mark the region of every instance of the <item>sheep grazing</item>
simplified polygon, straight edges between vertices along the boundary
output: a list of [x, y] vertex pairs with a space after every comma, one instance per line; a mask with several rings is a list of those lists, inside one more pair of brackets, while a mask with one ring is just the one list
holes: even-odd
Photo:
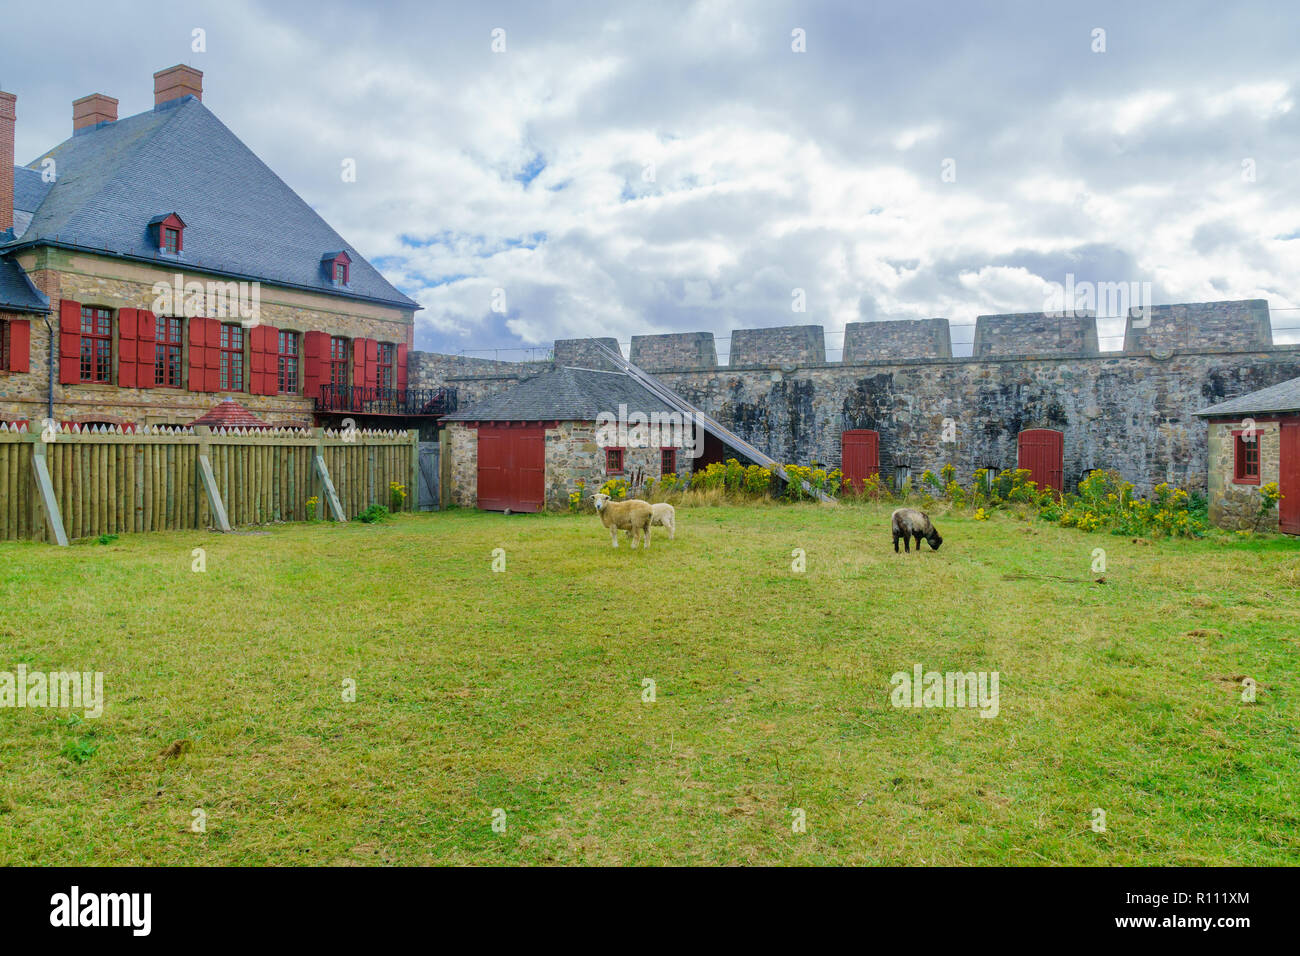
[[910, 552], [909, 544], [914, 539], [918, 553], [921, 539], [927, 540], [933, 550], [937, 551], [942, 543], [942, 538], [931, 522], [928, 515], [918, 510], [909, 508], [901, 508], [892, 512], [891, 525], [894, 549], [897, 554], [900, 538], [903, 543], [905, 552]]
[[597, 493], [592, 496], [593, 502], [604, 526], [610, 530], [613, 547], [618, 548], [618, 530], [626, 530], [631, 540], [631, 547], [636, 548], [638, 538], [643, 536], [646, 550], [650, 547], [651, 529], [653, 514], [651, 505], [643, 500], [633, 499], [622, 501], [614, 501], [607, 494]]
[[668, 529], [669, 539], [673, 540], [675, 536], [675, 508], [669, 503], [657, 503], [652, 505], [652, 525], [659, 525]]

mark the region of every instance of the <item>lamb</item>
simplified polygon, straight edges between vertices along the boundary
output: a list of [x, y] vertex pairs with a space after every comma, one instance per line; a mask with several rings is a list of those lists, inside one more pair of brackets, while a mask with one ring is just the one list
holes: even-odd
[[604, 526], [610, 530], [613, 547], [618, 548], [618, 530], [626, 530], [631, 540], [631, 547], [636, 549], [638, 537], [644, 536], [645, 548], [649, 549], [651, 536], [652, 508], [649, 503], [639, 499], [630, 499], [623, 501], [613, 501], [608, 494], [598, 493], [592, 496], [593, 502]]
[[652, 525], [660, 525], [668, 529], [669, 539], [673, 540], [675, 536], [675, 508], [669, 503], [657, 503], [652, 505]]
[[942, 543], [942, 538], [931, 522], [928, 515], [915, 509], [901, 508], [894, 511], [891, 516], [891, 525], [894, 549], [897, 554], [900, 537], [903, 542], [905, 552], [910, 552], [910, 543], [913, 538], [919, 553], [920, 539], [925, 538], [932, 549], [937, 551]]

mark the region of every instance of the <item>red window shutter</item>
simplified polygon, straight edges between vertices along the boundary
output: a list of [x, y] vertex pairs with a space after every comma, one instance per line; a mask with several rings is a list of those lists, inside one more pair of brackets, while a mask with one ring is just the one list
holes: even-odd
[[60, 301], [60, 329], [59, 368], [60, 382], [65, 385], [80, 382], [80, 348], [81, 308], [80, 303], [65, 299]]
[[211, 392], [220, 392], [220, 363], [221, 359], [220, 338], [220, 323], [217, 319], [205, 318], [200, 320], [204, 325], [205, 365], [204, 370], [204, 391]]
[[267, 325], [259, 325], [252, 328], [250, 336], [251, 352], [251, 367], [250, 390], [253, 394], [272, 395], [277, 394], [278, 336], [278, 329]]
[[118, 369], [117, 384], [121, 387], [136, 387], [136, 369], [137, 319], [138, 309], [119, 309], [117, 316]]
[[189, 332], [189, 351], [188, 390], [198, 392], [205, 391], [205, 339], [204, 318], [190, 318], [188, 322]]
[[378, 341], [371, 339], [365, 339], [365, 374], [364, 385], [369, 388], [376, 388], [378, 384]]
[[309, 398], [318, 398], [320, 394], [320, 387], [328, 381], [329, 337], [326, 332], [310, 331], [303, 336], [303, 373], [304, 395]]
[[10, 320], [9, 325], [9, 336], [10, 359], [9, 372], [30, 372], [30, 320]]
[[143, 388], [156, 386], [155, 352], [157, 322], [154, 314], [146, 310], [137, 310], [137, 328], [136, 359], [137, 364], [136, 387]]
[[400, 390], [406, 390], [407, 386], [407, 346], [404, 344], [399, 344], [396, 349], [396, 354], [395, 361], [397, 365], [395, 372], [396, 387]]
[[354, 386], [366, 386], [365, 368], [366, 340], [361, 338], [353, 339], [353, 363], [351, 383]]

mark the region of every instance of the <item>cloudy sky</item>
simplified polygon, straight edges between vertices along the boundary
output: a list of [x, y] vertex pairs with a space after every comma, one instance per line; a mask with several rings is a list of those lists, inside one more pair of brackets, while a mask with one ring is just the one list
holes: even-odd
[[[452, 352], [548, 346], [555, 337], [714, 330], [724, 359], [731, 328], [820, 323], [835, 358], [846, 321], [947, 316], [959, 354], [967, 354], [977, 314], [1043, 310], [1048, 282], [1149, 282], [1155, 303], [1267, 297], [1276, 328], [1300, 325], [1300, 8], [1291, 2], [1072, 3], [1020, 2], [664, 3], [419, 3], [251, 2], [132, 4], [52, 2], [6, 6], [0, 48], [0, 87], [19, 93], [18, 162], [28, 162], [70, 134], [72, 99], [96, 91], [119, 97], [121, 116], [152, 107], [152, 72], [182, 61], [204, 70], [204, 103], [401, 289], [420, 302], [416, 347]], [[356, 161], [356, 182], [342, 181], [346, 159]], [[1101, 321], [1102, 336], [1115, 335], [1123, 323]]]

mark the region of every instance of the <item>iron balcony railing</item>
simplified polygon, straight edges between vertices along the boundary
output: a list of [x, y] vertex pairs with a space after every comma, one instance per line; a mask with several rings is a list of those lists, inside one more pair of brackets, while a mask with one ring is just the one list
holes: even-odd
[[362, 414], [405, 416], [439, 416], [457, 410], [457, 392], [454, 387], [424, 388], [409, 388], [405, 389], [355, 386], [322, 385], [315, 399], [315, 411], [320, 412], [348, 412]]

